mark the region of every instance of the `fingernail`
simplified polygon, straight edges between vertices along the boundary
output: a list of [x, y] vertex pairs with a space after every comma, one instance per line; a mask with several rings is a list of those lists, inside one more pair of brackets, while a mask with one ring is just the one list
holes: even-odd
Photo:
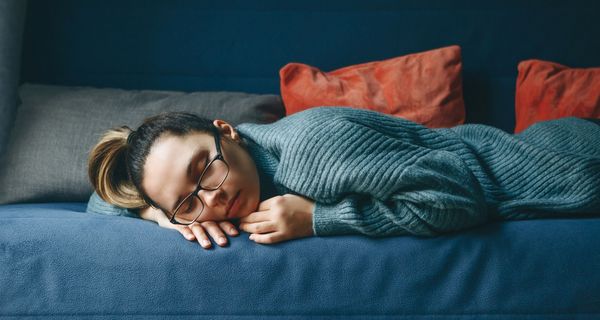
[[236, 229], [232, 229], [231, 228], [230, 233], [234, 234], [238, 234], [238, 231]]
[[225, 242], [225, 238], [218, 238], [218, 240], [217, 240], [219, 244], [224, 244]]
[[249, 236], [249, 239], [252, 240], [254, 239], [254, 235], [253, 234]]
[[201, 243], [203, 246], [207, 246], [211, 243], [207, 240], [202, 240]]
[[188, 240], [192, 240], [193, 238], [194, 237], [190, 234], [188, 234], [185, 236]]

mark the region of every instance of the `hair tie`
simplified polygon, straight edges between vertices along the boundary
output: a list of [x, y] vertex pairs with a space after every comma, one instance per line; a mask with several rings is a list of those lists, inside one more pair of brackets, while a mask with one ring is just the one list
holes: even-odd
[[130, 145], [131, 145], [135, 135], [136, 135], [139, 133], [135, 130], [134, 130], [130, 132], [127, 138], [127, 144]]

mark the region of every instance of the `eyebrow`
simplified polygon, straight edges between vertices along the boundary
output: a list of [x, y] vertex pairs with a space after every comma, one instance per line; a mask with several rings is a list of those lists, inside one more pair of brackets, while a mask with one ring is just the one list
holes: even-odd
[[[192, 165], [195, 161], [199, 157], [204, 154], [207, 158], [208, 156], [208, 150], [200, 148], [191, 156], [186, 170], [186, 176], [189, 176], [188, 177], [192, 175]], [[173, 213], [180, 201], [184, 198], [180, 195], [178, 195], [177, 199], [171, 207], [170, 213]]]

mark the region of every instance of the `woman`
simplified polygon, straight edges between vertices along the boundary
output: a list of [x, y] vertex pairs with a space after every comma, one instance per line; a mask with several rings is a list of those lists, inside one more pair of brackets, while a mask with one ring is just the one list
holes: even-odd
[[88, 211], [112, 214], [137, 214], [144, 219], [156, 221], [160, 226], [177, 229], [189, 240], [196, 240], [205, 248], [211, 247], [207, 233], [222, 246], [226, 244], [225, 232], [233, 237], [238, 234], [230, 220], [240, 220], [239, 228], [251, 234], [250, 238], [259, 243], [272, 243], [314, 235], [364, 234], [371, 236], [415, 235], [430, 236], [466, 229], [497, 219], [523, 219], [600, 214], [600, 123], [596, 120], [571, 117], [537, 123], [519, 134], [512, 135], [490, 126], [471, 123], [450, 128], [430, 129], [408, 120], [371, 111], [346, 107], [319, 107], [291, 115], [269, 124], [240, 124], [235, 128], [223, 120], [210, 121], [188, 113], [167, 113], [148, 118], [135, 132], [126, 126], [109, 130], [92, 150], [89, 160], [89, 178], [96, 191], [88, 203]]

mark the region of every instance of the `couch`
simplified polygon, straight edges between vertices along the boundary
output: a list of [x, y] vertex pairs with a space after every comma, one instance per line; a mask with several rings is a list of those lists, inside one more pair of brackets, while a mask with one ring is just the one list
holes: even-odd
[[241, 1], [29, 0], [9, 0], [0, 5], [2, 128], [0, 187], [0, 319], [19, 318], [242, 319], [600, 319], [600, 219], [592, 217], [502, 221], [456, 233], [429, 238], [411, 236], [374, 238], [358, 235], [306, 238], [264, 246], [250, 241], [247, 232], [229, 239], [229, 245], [206, 250], [174, 231], [134, 217], [101, 215], [85, 211], [92, 189], [85, 177], [86, 152], [102, 130], [119, 123], [138, 124], [144, 116], [178, 105], [187, 110], [201, 108], [205, 115], [240, 121], [270, 122], [284, 116], [284, 107], [279, 97], [279, 68], [292, 61], [310, 64], [325, 70], [456, 44], [462, 47], [464, 98], [468, 123], [488, 124], [511, 133], [514, 128], [514, 95], [517, 63], [531, 57], [556, 61], [575, 67], [600, 66], [600, 5], [593, 1], [347, 1]]

